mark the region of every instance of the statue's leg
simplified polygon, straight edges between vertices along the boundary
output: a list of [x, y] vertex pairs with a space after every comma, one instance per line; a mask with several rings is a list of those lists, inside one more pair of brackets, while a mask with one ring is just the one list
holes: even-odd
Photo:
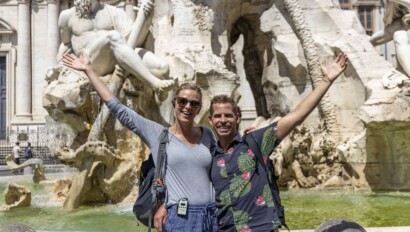
[[120, 66], [144, 82], [148, 84], [153, 88], [157, 90], [166, 90], [174, 85], [174, 80], [162, 80], [153, 75], [143, 63], [139, 55], [132, 49], [127, 44], [124, 38], [116, 31], [111, 31], [107, 33], [107, 37], [110, 42], [111, 48]]
[[153, 54], [152, 52], [142, 48], [136, 48], [135, 51], [141, 58], [144, 65], [153, 75], [162, 79], [168, 79], [169, 77], [169, 66], [167, 62]]

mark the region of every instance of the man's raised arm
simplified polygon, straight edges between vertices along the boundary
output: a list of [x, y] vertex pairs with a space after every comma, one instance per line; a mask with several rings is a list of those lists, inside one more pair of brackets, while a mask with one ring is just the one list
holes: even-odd
[[313, 110], [319, 103], [322, 98], [330, 87], [331, 85], [337, 78], [345, 69], [347, 65], [347, 55], [342, 53], [343, 54], [339, 54], [335, 61], [331, 64], [327, 65], [326, 60], [322, 64], [322, 70], [324, 75], [322, 80], [320, 84], [296, 107], [296, 109], [278, 121], [277, 128], [277, 135], [280, 140], [284, 139], [294, 128], [305, 120], [305, 119]]

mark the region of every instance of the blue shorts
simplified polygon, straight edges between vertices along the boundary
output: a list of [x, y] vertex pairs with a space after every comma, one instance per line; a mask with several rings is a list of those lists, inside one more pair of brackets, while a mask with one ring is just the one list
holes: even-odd
[[177, 210], [178, 206], [176, 205], [169, 206], [167, 209], [167, 215], [165, 227], [166, 231], [167, 232], [217, 232], [218, 230], [215, 212], [216, 208], [214, 203], [206, 205], [189, 205], [188, 208], [187, 215], [181, 216], [177, 214]]

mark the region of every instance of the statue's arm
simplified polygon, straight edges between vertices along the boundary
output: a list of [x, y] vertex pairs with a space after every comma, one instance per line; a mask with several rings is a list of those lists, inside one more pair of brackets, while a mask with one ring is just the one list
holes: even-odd
[[132, 27], [133, 27], [130, 35], [127, 42], [129, 46], [133, 48], [138, 47], [140, 47], [144, 42], [148, 34], [150, 26], [151, 26], [152, 22], [154, 4], [154, 0], [145, 0], [141, 2], [140, 2], [136, 19]]
[[387, 32], [386, 34], [386, 30], [382, 30], [375, 32], [369, 39], [370, 43], [374, 46], [378, 46], [386, 43], [392, 40], [393, 38], [391, 34]]
[[72, 53], [71, 52], [71, 41], [72, 33], [71, 29], [69, 25], [69, 20], [71, 16], [74, 13], [72, 8], [67, 10], [64, 10], [60, 15], [58, 21], [58, 27], [59, 25], [61, 43], [57, 56], [57, 60], [61, 60], [64, 54]]

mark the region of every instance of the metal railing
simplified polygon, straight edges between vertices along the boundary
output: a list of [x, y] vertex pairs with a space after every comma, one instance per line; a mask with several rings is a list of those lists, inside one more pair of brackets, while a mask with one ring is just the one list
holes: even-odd
[[[44, 164], [58, 164], [62, 163], [60, 161], [53, 158], [52, 157], [49, 149], [47, 145], [47, 143], [35, 142], [37, 143], [31, 143], [33, 158], [39, 158], [43, 160]], [[13, 154], [12, 149], [13, 151], [14, 144], [6, 141], [0, 141], [0, 165], [6, 165], [5, 159], [7, 155], [12, 154]], [[20, 149], [22, 152], [20, 155], [20, 161], [21, 163], [25, 161], [24, 155], [24, 151], [27, 146], [27, 142], [20, 142]]]

